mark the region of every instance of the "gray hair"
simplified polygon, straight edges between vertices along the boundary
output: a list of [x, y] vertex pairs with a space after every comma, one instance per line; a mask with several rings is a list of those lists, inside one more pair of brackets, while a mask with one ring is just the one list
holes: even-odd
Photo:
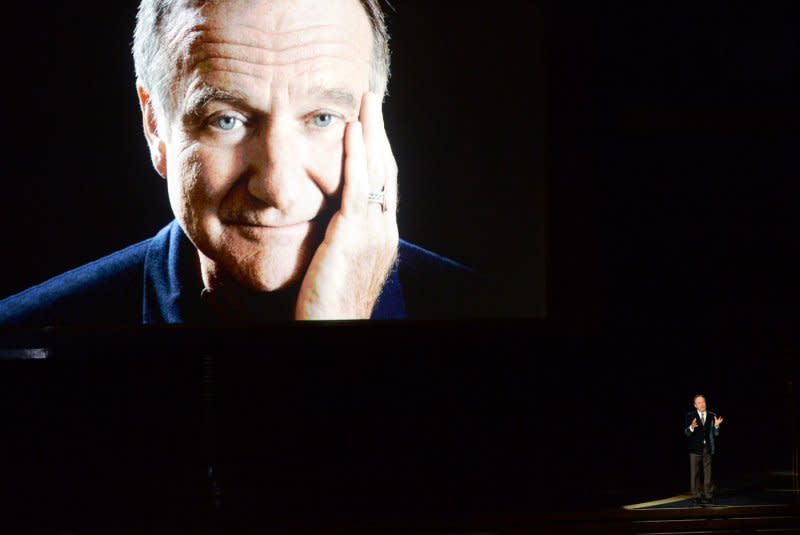
[[[200, 11], [205, 4], [225, 0], [141, 0], [138, 10], [132, 48], [137, 84], [142, 86], [149, 94], [158, 115], [163, 119], [173, 116], [178, 104], [178, 96], [176, 75], [181, 74], [187, 58], [188, 46], [180, 46], [186, 37], [180, 34], [187, 21], [195, 21], [201, 17]], [[370, 75], [370, 90], [381, 95], [386, 95], [390, 71], [390, 61], [389, 36], [380, 0], [359, 0], [368, 17], [373, 32], [373, 45]]]

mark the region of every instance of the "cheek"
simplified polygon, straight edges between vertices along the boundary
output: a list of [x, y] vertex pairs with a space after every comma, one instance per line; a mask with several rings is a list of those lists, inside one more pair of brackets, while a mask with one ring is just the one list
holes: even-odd
[[341, 184], [343, 164], [343, 139], [332, 135], [332, 139], [325, 139], [315, 140], [311, 145], [308, 158], [309, 158], [308, 169], [318, 184], [321, 191], [328, 196], [333, 196], [337, 194]]
[[[187, 210], [195, 213], [199, 211], [215, 211], [219, 203], [243, 171], [241, 155], [235, 150], [204, 146], [198, 142], [179, 149], [173, 158], [168, 158], [168, 180], [170, 198], [174, 209], [176, 204], [180, 204], [183, 210]], [[173, 161], [175, 166], [170, 165]]]

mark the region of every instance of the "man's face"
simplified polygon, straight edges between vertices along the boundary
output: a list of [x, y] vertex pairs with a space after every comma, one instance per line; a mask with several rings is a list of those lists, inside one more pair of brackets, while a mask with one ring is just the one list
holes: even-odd
[[698, 396], [695, 400], [694, 405], [697, 410], [701, 412], [706, 411], [706, 401], [704, 397], [702, 396]]
[[357, 119], [362, 94], [368, 90], [373, 36], [367, 16], [358, 0], [234, 0], [205, 7], [206, 23], [190, 29], [198, 34], [190, 49], [183, 94], [178, 95], [178, 108], [170, 122], [166, 148], [166, 173], [170, 202], [175, 215], [199, 251], [204, 279], [233, 279], [240, 284], [261, 291], [273, 291], [300, 281], [324, 233], [331, 214], [337, 209], [341, 190], [344, 122]]

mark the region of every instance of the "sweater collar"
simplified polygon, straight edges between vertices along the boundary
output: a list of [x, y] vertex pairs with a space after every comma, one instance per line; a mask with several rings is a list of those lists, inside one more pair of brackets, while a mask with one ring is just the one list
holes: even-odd
[[[145, 258], [144, 273], [143, 324], [160, 324], [203, 323], [207, 313], [200, 295], [203, 289], [196, 249], [177, 222], [173, 220], [150, 241]], [[404, 319], [407, 315], [397, 265], [395, 264], [372, 313], [371, 319]]]

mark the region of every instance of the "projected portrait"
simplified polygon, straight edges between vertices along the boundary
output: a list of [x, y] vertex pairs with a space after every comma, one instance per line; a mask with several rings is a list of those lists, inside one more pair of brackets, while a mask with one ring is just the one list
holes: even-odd
[[153, 170], [164, 180], [172, 220], [150, 237], [83, 264], [0, 300], [0, 324], [23, 326], [131, 324], [237, 324], [292, 319], [420, 319], [488, 317], [502, 309], [491, 275], [426, 244], [408, 242], [398, 228], [398, 177], [402, 174], [383, 116], [390, 75], [390, 39], [383, 5], [377, 0], [229, 0], [144, 0], [138, 5], [132, 48], [140, 122]]

